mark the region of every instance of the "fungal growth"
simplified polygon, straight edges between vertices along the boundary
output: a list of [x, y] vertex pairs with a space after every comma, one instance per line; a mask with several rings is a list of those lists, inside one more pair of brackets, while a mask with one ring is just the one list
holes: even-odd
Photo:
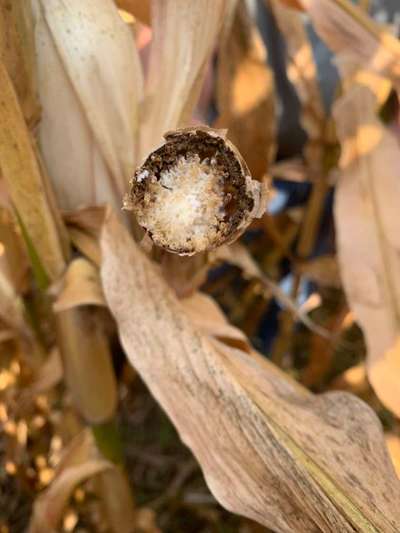
[[259, 216], [261, 199], [261, 184], [252, 179], [248, 169], [235, 147], [225, 139], [224, 132], [204, 127], [177, 130], [166, 134], [164, 144], [149, 155], [143, 164], [135, 173], [130, 182], [130, 191], [125, 200], [125, 207], [134, 211], [139, 223], [148, 233], [155, 244], [169, 251], [183, 255], [189, 255], [211, 249], [233, 240], [241, 234], [255, 216]]

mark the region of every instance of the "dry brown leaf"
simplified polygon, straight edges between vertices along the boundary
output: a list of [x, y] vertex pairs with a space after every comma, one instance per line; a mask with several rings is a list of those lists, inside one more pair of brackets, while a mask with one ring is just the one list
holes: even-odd
[[43, 267], [50, 279], [57, 279], [64, 267], [64, 256], [57, 225], [57, 218], [46, 185], [45, 178], [42, 172], [15, 92], [4, 64], [0, 60], [0, 168], [11, 200], [29, 237], [34, 245]]
[[391, 457], [392, 461], [397, 473], [397, 474], [400, 479], [400, 436], [394, 433], [386, 433], [385, 436], [386, 443]]
[[301, 183], [306, 181], [310, 178], [307, 175], [307, 168], [304, 162], [301, 158], [294, 158], [280, 161], [273, 164], [270, 170], [272, 176], [281, 179], [289, 181]]
[[[300, 380], [302, 384], [308, 388], [317, 387], [321, 385], [331, 369], [334, 361], [335, 351], [337, 345], [318, 335], [313, 335], [310, 340], [310, 344], [308, 350], [307, 365], [301, 370]], [[338, 338], [343, 328], [343, 324], [349, 311], [346, 306], [343, 306], [332, 315], [325, 318], [322, 325], [330, 332], [332, 337]], [[349, 389], [340, 389], [344, 391]]]
[[223, 314], [210, 297], [204, 294], [198, 292], [191, 296], [182, 300], [182, 305], [188, 316], [196, 323], [196, 327], [204, 334], [208, 334], [232, 345], [240, 348], [247, 352], [251, 351], [246, 337], [239, 329], [234, 327], [227, 323]]
[[33, 32], [33, 27], [31, 19], [31, 3], [24, 0], [1, 0], [0, 5], [0, 56], [3, 61], [7, 69], [19, 99], [24, 116], [28, 124], [32, 125], [38, 120], [40, 113], [36, 83], [35, 54]]
[[57, 297], [53, 305], [53, 310], [56, 312], [64, 311], [75, 307], [92, 305], [104, 307], [105, 303], [98, 271], [95, 265], [83, 258], [77, 258], [70, 263], [67, 270], [64, 275], [61, 282], [61, 287], [57, 288]]
[[336, 191], [335, 210], [335, 219], [340, 266], [349, 304], [365, 334], [368, 350], [367, 370], [370, 381], [381, 401], [399, 416], [400, 408], [399, 380], [400, 376], [400, 229], [398, 213], [400, 202], [400, 185], [397, 170], [400, 166], [400, 148], [394, 135], [382, 125], [375, 113], [376, 99], [368, 88], [356, 85], [336, 103], [335, 114], [338, 135], [342, 146], [340, 165], [342, 172]]
[[308, 136], [308, 140], [303, 150], [308, 169], [309, 178], [313, 181], [313, 187], [302, 219], [302, 223], [296, 250], [299, 257], [305, 258], [309, 257], [314, 247], [318, 234], [323, 207], [329, 187], [325, 166], [329, 130], [326, 126], [327, 122], [322, 97], [320, 92], [317, 68], [314, 58], [314, 53], [305, 24], [304, 18], [301, 14], [286, 8], [277, 0], [267, 0], [267, 4], [271, 6], [279, 28], [284, 37], [288, 56], [287, 73], [298, 95], [301, 105], [301, 124]]
[[94, 444], [88, 432], [84, 432], [71, 442], [69, 446], [64, 451], [62, 462], [57, 471], [54, 479], [49, 487], [36, 498], [29, 527], [29, 533], [57, 533], [59, 530], [58, 525], [62, 517], [62, 514], [68, 501], [77, 485], [92, 476], [113, 467], [112, 464], [107, 461], [101, 459], [97, 456]]
[[301, 0], [279, 0], [288, 7], [299, 10], [304, 10], [304, 9], [301, 3]]
[[114, 465], [114, 468], [105, 470], [100, 476], [100, 492], [110, 527], [113, 532], [118, 533], [134, 533], [136, 530], [135, 526], [137, 519], [128, 479], [125, 473], [121, 467]]
[[301, 120], [303, 128], [307, 132], [310, 142], [321, 142], [322, 132], [325, 122], [325, 113], [319, 86], [316, 64], [314, 58], [314, 53], [306, 29], [303, 17], [298, 13], [282, 5], [279, 0], [266, 0], [267, 5], [270, 5], [278, 26], [285, 40], [288, 59], [287, 70], [288, 78], [292, 82], [301, 103]]
[[160, 529], [157, 526], [156, 516], [153, 510], [146, 508], [142, 508], [137, 510], [137, 516], [136, 523], [138, 528], [145, 533], [162, 533]]
[[105, 207], [101, 206], [93, 206], [75, 211], [64, 213], [64, 220], [67, 226], [71, 240], [75, 247], [85, 256], [96, 265], [99, 266], [101, 261], [101, 256], [100, 247], [98, 241], [100, 232], [104, 218]]
[[96, 310], [83, 306], [57, 312], [57, 328], [58, 343], [63, 360], [65, 377], [74, 403], [83, 417], [91, 423], [101, 423], [109, 419], [114, 414], [117, 403], [117, 386], [111, 358], [109, 343], [104, 331], [104, 326]]
[[106, 298], [119, 326], [121, 341], [128, 356], [177, 427], [183, 440], [192, 450], [203, 468], [207, 482], [215, 496], [226, 508], [256, 520], [280, 533], [306, 531], [395, 533], [400, 527], [400, 486], [385, 448], [381, 428], [373, 411], [362, 402], [348, 394], [332, 393], [316, 396], [301, 388], [261, 356], [233, 348], [201, 333], [192, 322], [150, 261], [146, 258], [114, 215], [109, 213], [102, 234], [102, 279]]
[[44, 363], [38, 369], [35, 379], [32, 384], [30, 384], [28, 388], [24, 390], [23, 395], [24, 399], [28, 399], [31, 400], [33, 396], [47, 391], [56, 386], [61, 380], [63, 376], [63, 370], [61, 358], [59, 351], [57, 349], [53, 349], [48, 356]]
[[[169, 285], [174, 289], [178, 297], [186, 297], [190, 295], [194, 292], [206, 281], [208, 272], [211, 266], [209, 262], [207, 253], [199, 253], [192, 256], [180, 256], [166, 252], [162, 252], [161, 263], [162, 272]], [[148, 243], [147, 239], [141, 242], [142, 250]]]
[[32, 333], [25, 319], [23, 301], [20, 295], [27, 269], [27, 262], [21, 246], [20, 237], [16, 232], [15, 225], [10, 213], [5, 209], [0, 207], [0, 317], [7, 330], [2, 332], [2, 340], [6, 339], [9, 333], [12, 336], [19, 334], [26, 339], [32, 338]]
[[101, 261], [101, 256], [100, 247], [98, 241], [99, 235], [104, 217], [104, 207], [100, 206], [95, 206], [75, 211], [64, 213], [64, 220], [67, 225], [68, 231], [72, 242], [77, 249], [85, 256], [96, 265], [99, 266]]
[[29, 268], [28, 258], [25, 250], [21, 234], [14, 218], [11, 213], [11, 209], [0, 208], [0, 269], [7, 277], [18, 294], [24, 293], [27, 287]]
[[119, 208], [127, 181], [135, 166], [135, 150], [138, 125], [139, 104], [142, 93], [142, 71], [131, 31], [122, 20], [112, 0], [106, 0], [100, 3], [95, 0], [69, 0], [36, 0], [36, 40], [40, 97], [42, 108], [42, 119], [39, 132], [41, 147], [61, 207], [71, 209], [110, 201]]
[[397, 88], [400, 89], [400, 44], [396, 37], [392, 35], [377, 23], [370, 18], [364, 10], [348, 0], [300, 0], [303, 6], [308, 12], [317, 32], [330, 48], [337, 54], [348, 60], [354, 61], [363, 66], [365, 70], [372, 70], [391, 79]]
[[361, 363], [348, 369], [340, 375], [329, 385], [332, 390], [341, 390], [350, 392], [362, 398], [366, 398], [372, 390], [367, 378], [367, 371], [364, 363]]
[[260, 181], [266, 173], [275, 153], [275, 138], [276, 128], [274, 83], [272, 73], [267, 63], [267, 53], [261, 36], [254, 21], [252, 21], [244, 1], [240, 0], [231, 20], [228, 18], [222, 33], [218, 56], [217, 87], [217, 106], [220, 114], [214, 127], [228, 129], [230, 140], [236, 145], [246, 161], [253, 177]]
[[304, 262], [300, 262], [296, 267], [297, 272], [305, 276], [315, 282], [323, 286], [341, 288], [341, 283], [339, 266], [336, 257], [332, 255], [324, 255]]
[[210, 57], [218, 35], [224, 13], [226, 0], [197, 0], [189, 3], [185, 0], [154, 0], [152, 6], [152, 19], [153, 37], [145, 95], [145, 109], [140, 133], [141, 139], [140, 159], [142, 159], [160, 143], [165, 132], [187, 125], [198, 97], [205, 72], [206, 64]]
[[24, 338], [29, 338], [32, 334], [25, 320], [24, 313], [24, 307], [22, 299], [17, 294], [11, 282], [0, 268], [0, 318], [7, 326], [22, 334]]
[[239, 268], [248, 276], [259, 279], [283, 307], [287, 310], [312, 331], [321, 336], [327, 338], [331, 338], [330, 333], [325, 329], [315, 324], [303, 310], [273, 281], [264, 275], [245, 247], [239, 243], [235, 243], [230, 246], [224, 246], [217, 250], [213, 256], [217, 259], [221, 259]]
[[129, 13], [146, 25], [151, 25], [151, 9], [150, 0], [115, 0], [115, 2], [119, 8]]
[[97, 239], [91, 235], [83, 230], [71, 226], [68, 230], [70, 238], [72, 243], [85, 257], [91, 261], [96, 265], [99, 266], [101, 261], [101, 254]]
[[87, 208], [83, 208], [78, 210], [64, 212], [64, 221], [69, 226], [78, 228], [96, 238], [98, 238], [103, 224], [105, 212], [105, 206], [92, 206]]

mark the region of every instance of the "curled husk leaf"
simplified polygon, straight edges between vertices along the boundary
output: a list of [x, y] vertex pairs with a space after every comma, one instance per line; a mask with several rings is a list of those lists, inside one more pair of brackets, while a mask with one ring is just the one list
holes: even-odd
[[216, 130], [205, 127], [192, 127], [165, 133], [165, 143], [151, 153], [135, 173], [130, 182], [130, 191], [125, 201], [125, 207], [134, 211], [139, 223], [148, 233], [155, 244], [171, 252], [183, 255], [190, 255], [215, 248], [236, 239], [246, 228], [253, 218], [262, 215], [263, 188], [260, 183], [252, 179], [248, 167], [234, 145], [227, 140], [225, 130]]

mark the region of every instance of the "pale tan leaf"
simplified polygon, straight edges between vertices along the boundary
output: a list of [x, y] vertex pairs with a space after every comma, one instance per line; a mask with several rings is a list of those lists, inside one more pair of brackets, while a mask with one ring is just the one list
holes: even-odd
[[53, 305], [53, 310], [56, 312], [64, 311], [74, 307], [87, 305], [104, 306], [105, 303], [98, 271], [95, 265], [83, 258], [77, 258], [70, 263], [62, 279], [61, 284], [57, 291], [57, 297]]
[[6, 325], [23, 335], [25, 338], [29, 338], [32, 334], [26, 322], [25, 322], [23, 301], [16, 292], [11, 282], [0, 268], [0, 318]]
[[23, 393], [23, 397], [31, 400], [33, 395], [45, 392], [56, 386], [61, 380], [63, 376], [63, 370], [61, 358], [59, 351], [57, 349], [53, 349], [48, 356], [46, 360], [38, 370], [35, 379]]
[[288, 57], [287, 68], [288, 79], [292, 82], [301, 103], [301, 122], [304, 129], [307, 133], [310, 141], [321, 140], [322, 132], [325, 122], [325, 113], [319, 86], [316, 64], [314, 60], [314, 53], [308, 36], [303, 17], [298, 13], [286, 7], [278, 0], [266, 0], [267, 5], [270, 5], [278, 26], [285, 40], [287, 57]]
[[303, 149], [304, 157], [307, 163], [309, 177], [313, 182], [312, 190], [303, 217], [297, 247], [297, 255], [302, 258], [308, 258], [313, 250], [318, 234], [323, 207], [329, 186], [325, 168], [327, 159], [329, 136], [330, 131], [327, 127], [327, 121], [319, 85], [317, 67], [314, 57], [314, 51], [305, 24], [304, 17], [299, 13], [284, 6], [277, 0], [266, 0], [271, 7], [279, 28], [285, 40], [287, 55], [287, 74], [297, 93], [301, 106], [300, 122], [309, 139]]
[[214, 257], [226, 261], [231, 264], [236, 266], [242, 270], [245, 275], [259, 279], [283, 307], [288, 310], [306, 326], [313, 332], [326, 338], [332, 337], [327, 330], [315, 324], [303, 310], [280, 288], [278, 284], [264, 275], [245, 247], [238, 243], [229, 246], [225, 246], [220, 248], [215, 252]]
[[11, 208], [4, 208], [0, 207], [0, 269], [10, 281], [17, 293], [20, 294], [24, 292], [27, 286], [28, 281], [29, 265], [28, 259], [19, 228], [15, 219], [11, 213]]
[[88, 427], [78, 432], [63, 448], [55, 468], [57, 477], [67, 468], [73, 466], [77, 466], [89, 460], [98, 458], [98, 452], [94, 441], [93, 434]]
[[7, 0], [0, 1], [0, 56], [4, 62], [14, 86], [25, 118], [28, 124], [32, 125], [38, 120], [40, 113], [36, 83], [35, 55], [33, 31], [30, 2], [23, 0], [15, 0], [11, 2]]
[[385, 435], [386, 443], [388, 447], [390, 455], [398, 476], [400, 479], [400, 436], [393, 433], [389, 433]]
[[58, 470], [54, 479], [51, 484], [35, 501], [32, 515], [29, 527], [29, 533], [42, 533], [45, 531], [49, 533], [55, 533], [59, 530], [58, 526], [67, 503], [77, 485], [94, 475], [113, 467], [112, 464], [107, 461], [99, 459], [96, 455], [94, 447], [86, 432], [82, 438], [75, 439], [65, 451], [62, 461], [62, 465]]
[[94, 423], [100, 423], [106, 421], [114, 414], [117, 403], [117, 386], [111, 358], [109, 343], [104, 331], [104, 325], [95, 310], [85, 306], [81, 306], [57, 312], [57, 327], [58, 343], [63, 360], [65, 377], [74, 404], [87, 421]]
[[99, 266], [101, 261], [101, 255], [99, 246], [97, 240], [91, 235], [83, 230], [73, 227], [69, 227], [69, 235], [72, 243], [82, 254], [96, 265]]
[[12, 84], [4, 65], [0, 60], [0, 167], [9, 195], [24, 228], [35, 248], [42, 266], [50, 278], [54, 280], [60, 275], [64, 267], [64, 255], [55, 211], [52, 207], [51, 197], [48, 190], [45, 178], [41, 170], [36, 153]]
[[105, 211], [105, 206], [93, 206], [73, 211], [64, 212], [64, 220], [67, 225], [76, 227], [84, 231], [97, 238], [100, 233], [104, 219]]
[[157, 526], [157, 524], [155, 512], [150, 509], [145, 507], [137, 510], [137, 525], [143, 533], [162, 533], [160, 529]]
[[335, 210], [335, 219], [340, 266], [349, 304], [365, 334], [368, 350], [367, 370], [369, 378], [378, 396], [385, 405], [400, 416], [400, 397], [399, 393], [400, 361], [399, 336], [400, 332], [400, 228], [398, 212], [400, 203], [400, 183], [397, 175], [400, 164], [400, 150], [397, 139], [381, 123], [375, 114], [376, 100], [368, 88], [356, 85], [336, 103], [335, 114], [338, 134], [342, 147], [340, 165], [342, 172], [336, 191]]
[[308, 12], [317, 31], [325, 42], [335, 53], [362, 65], [365, 70], [373, 70], [390, 78], [396, 86], [400, 89], [400, 43], [396, 38], [369, 17], [367, 13], [349, 0], [300, 0], [303, 6]]
[[335, 390], [341, 390], [353, 393], [362, 398], [366, 397], [371, 390], [372, 390], [367, 378], [367, 372], [364, 362], [349, 368], [335, 379], [331, 384], [331, 388]]
[[78, 250], [95, 264], [99, 266], [101, 259], [101, 254], [98, 239], [104, 217], [104, 207], [98, 206], [83, 209], [71, 212], [64, 213], [64, 220], [67, 226], [71, 240]]
[[205, 72], [206, 64], [210, 57], [220, 29], [225, 7], [226, 0], [198, 0], [191, 2], [184, 0], [154, 0], [152, 7], [152, 20], [153, 36], [148, 76], [146, 83], [145, 100], [146, 104], [141, 131], [141, 160], [161, 142], [163, 134], [180, 126], [185, 126], [196, 102]]
[[309, 179], [307, 175], [307, 168], [304, 162], [300, 157], [291, 159], [279, 161], [273, 164], [270, 170], [271, 174], [276, 178], [299, 183], [307, 181]]
[[296, 267], [297, 272], [304, 275], [313, 281], [323, 286], [335, 287], [336, 288], [341, 288], [341, 283], [339, 266], [335, 256], [331, 255], [324, 255], [298, 264]]
[[199, 332], [158, 272], [133, 241], [116, 216], [109, 213], [102, 234], [103, 267], [102, 274], [105, 296], [118, 324], [123, 347], [132, 362], [177, 427], [184, 442], [191, 448], [201, 465], [210, 488], [221, 503], [230, 510], [250, 517], [280, 533], [306, 531], [395, 533], [400, 527], [400, 486], [385, 448], [382, 431], [374, 412], [361, 401], [347, 394], [333, 393], [315, 396], [300, 387], [258, 354], [250, 354], [227, 345]]
[[246, 337], [239, 329], [234, 327], [227, 323], [223, 314], [211, 297], [198, 292], [191, 296], [182, 300], [182, 305], [187, 314], [196, 324], [196, 326], [202, 333], [211, 335], [232, 345], [239, 347], [245, 351], [251, 351]]
[[40, 136], [41, 148], [61, 206], [68, 209], [108, 202], [120, 205], [127, 181], [135, 166], [139, 105], [142, 93], [142, 71], [131, 31], [122, 20], [112, 0], [97, 1], [63, 0], [37, 0], [36, 11], [36, 40], [40, 97], [42, 108], [42, 120], [40, 126]]
[[11, 340], [15, 339], [16, 335], [16, 332], [12, 330], [8, 329], [0, 330], [0, 344], [8, 341]]
[[[208, 272], [211, 266], [209, 262], [207, 252], [199, 253], [192, 256], [181, 256], [163, 251], [161, 259], [161, 266], [163, 275], [167, 282], [175, 291], [179, 298], [186, 297], [190, 295], [195, 291], [206, 281]], [[141, 248], [145, 250], [151, 240], [146, 233], [149, 240], [145, 239], [141, 242]]]
[[136, 530], [135, 525], [137, 519], [128, 479], [124, 471], [120, 466], [114, 465], [114, 468], [105, 470], [100, 476], [100, 492], [103, 500], [107, 518], [113, 532], [118, 533], [132, 533]]
[[266, 173], [275, 153], [275, 139], [276, 127], [274, 83], [272, 73], [267, 63], [267, 53], [260, 33], [255, 23], [251, 18], [244, 1], [240, 0], [231, 20], [227, 19], [222, 33], [218, 56], [217, 85], [217, 106], [220, 114], [214, 127], [228, 129], [230, 139], [238, 148], [245, 159], [253, 177], [260, 181]]

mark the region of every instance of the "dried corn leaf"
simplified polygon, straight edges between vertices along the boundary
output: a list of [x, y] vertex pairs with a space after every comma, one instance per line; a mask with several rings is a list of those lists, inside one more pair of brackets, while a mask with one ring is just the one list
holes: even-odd
[[160, 529], [157, 526], [156, 516], [153, 510], [145, 507], [137, 510], [137, 514], [136, 523], [140, 531], [143, 531], [143, 533], [162, 533]]
[[215, 254], [216, 258], [221, 259], [241, 269], [246, 276], [253, 277], [260, 280], [265, 287], [270, 291], [281, 305], [313, 332], [323, 337], [327, 338], [331, 337], [328, 331], [314, 323], [312, 319], [289, 297], [279, 285], [264, 275], [245, 247], [238, 243], [232, 244], [234, 245], [221, 247]]
[[231, 20], [227, 19], [221, 38], [218, 60], [217, 91], [217, 104], [220, 115], [214, 127], [229, 129], [229, 139], [236, 145], [246, 161], [253, 177], [260, 181], [267, 171], [275, 152], [275, 139], [276, 127], [274, 86], [272, 73], [267, 64], [267, 53], [260, 34], [254, 21], [252, 21], [245, 2], [241, 0], [238, 4]]
[[370, 381], [381, 401], [400, 417], [400, 399], [399, 388], [400, 366], [400, 230], [398, 211], [400, 203], [400, 187], [398, 172], [400, 165], [400, 148], [394, 135], [381, 124], [375, 113], [376, 99], [367, 87], [355, 85], [336, 105], [335, 114], [338, 135], [342, 146], [340, 165], [342, 174], [337, 187], [335, 206], [335, 220], [340, 264], [344, 285], [349, 303], [365, 334], [368, 350], [367, 370]]
[[117, 403], [117, 386], [111, 358], [109, 343], [104, 331], [104, 325], [95, 311], [87, 306], [81, 306], [57, 312], [57, 328], [58, 342], [63, 359], [65, 378], [72, 396], [73, 402], [86, 420], [92, 423], [101, 423], [107, 420], [114, 414]]
[[198, 292], [191, 296], [182, 300], [182, 305], [188, 316], [196, 322], [196, 326], [202, 333], [207, 334], [229, 343], [231, 345], [239, 347], [245, 351], [250, 351], [247, 339], [245, 335], [239, 329], [234, 327], [227, 323], [221, 310], [217, 307], [212, 299], [204, 294]]
[[306, 181], [310, 178], [307, 175], [307, 168], [302, 158], [294, 158], [292, 159], [287, 159], [279, 161], [273, 164], [271, 168], [271, 174], [276, 178], [277, 178], [293, 182], [301, 183]]
[[132, 533], [136, 531], [135, 524], [137, 519], [128, 479], [122, 468], [114, 465], [114, 468], [105, 470], [100, 476], [100, 493], [103, 500], [107, 518], [113, 532], [118, 533]]
[[390, 455], [398, 476], [400, 479], [400, 436], [393, 433], [389, 433], [385, 435], [386, 443], [388, 447]]
[[304, 23], [303, 17], [298, 13], [282, 5], [279, 0], [266, 0], [267, 5], [270, 5], [280, 31], [285, 39], [286, 51], [288, 58], [287, 71], [288, 77], [295, 87], [297, 94], [302, 105], [301, 114], [302, 125], [308, 135], [310, 141], [321, 141], [322, 131], [325, 121], [325, 114], [318, 81], [317, 69], [312, 48]]
[[104, 217], [104, 207], [91, 207], [64, 214], [64, 219], [68, 229], [70, 237], [74, 245], [80, 252], [96, 265], [99, 266], [101, 261], [101, 256], [100, 247], [98, 241], [99, 235]]
[[366, 368], [364, 362], [351, 367], [334, 379], [330, 386], [331, 390], [341, 390], [349, 392], [356, 395], [361, 398], [367, 398], [370, 394], [372, 390], [367, 378]]
[[43, 110], [40, 131], [41, 148], [61, 206], [67, 209], [107, 202], [112, 202], [119, 206], [129, 177], [135, 167], [135, 148], [138, 125], [138, 108], [142, 90], [142, 71], [130, 29], [123, 22], [114, 3], [110, 0], [99, 2], [92, 0], [87, 1], [37, 0], [36, 9], [36, 40], [40, 97]]
[[48, 356], [45, 362], [38, 369], [35, 379], [23, 393], [22, 398], [32, 401], [33, 396], [41, 393], [46, 392], [57, 385], [61, 380], [63, 376], [63, 370], [61, 358], [59, 351], [57, 349], [53, 349]]
[[40, 111], [36, 87], [35, 54], [31, 7], [30, 2], [23, 0], [0, 0], [0, 56], [4, 62], [13, 83], [21, 105], [25, 119], [29, 124], [33, 124], [39, 117]]
[[92, 236], [98, 238], [101, 230], [104, 219], [105, 210], [105, 206], [94, 206], [91, 207], [64, 213], [64, 220], [69, 227], [76, 227], [76, 228], [86, 232]]
[[293, 9], [302, 10], [304, 9], [301, 3], [301, 0], [279, 0], [288, 7], [292, 8]]
[[63, 277], [56, 300], [53, 305], [54, 312], [64, 311], [74, 307], [86, 305], [104, 306], [105, 303], [97, 268], [91, 263], [83, 258], [77, 258], [69, 264], [68, 268]]
[[146, 25], [151, 25], [150, 0], [115, 0], [115, 2], [119, 8], [129, 13]]
[[96, 456], [96, 450], [93, 442], [89, 434], [85, 432], [72, 442], [64, 451], [62, 462], [51, 485], [36, 499], [31, 520], [29, 527], [29, 533], [42, 533], [45, 531], [49, 533], [57, 533], [59, 530], [58, 526], [67, 503], [72, 494], [75, 487], [90, 477], [112, 467], [111, 463], [101, 459]]
[[69, 230], [69, 235], [72, 243], [80, 252], [83, 255], [91, 261], [96, 265], [99, 266], [101, 261], [101, 255], [99, 246], [97, 240], [91, 235], [83, 230], [78, 228], [70, 227]]
[[366, 70], [372, 70], [386, 76], [392, 80], [399, 91], [400, 87], [400, 43], [396, 38], [369, 17], [367, 13], [349, 0], [301, 0], [302, 5], [308, 12], [317, 31], [325, 42], [334, 52], [363, 65]]
[[324, 155], [326, 151], [326, 118], [318, 81], [317, 68], [314, 58], [314, 54], [302, 15], [284, 6], [277, 0], [267, 0], [267, 4], [271, 6], [279, 28], [284, 37], [288, 56], [287, 73], [297, 93], [301, 106], [301, 124], [308, 137], [308, 141], [303, 150], [305, 158], [307, 162], [309, 178], [314, 181], [312, 191], [303, 218], [297, 249], [298, 256], [305, 258], [311, 254], [316, 240], [320, 223], [324, 202], [328, 191], [329, 185], [324, 166]]
[[118, 324], [122, 343], [130, 359], [147, 383], [154, 395], [174, 421], [185, 443], [192, 449], [203, 468], [209, 486], [220, 502], [229, 509], [252, 518], [280, 533], [304, 531], [345, 532], [363, 531], [396, 533], [400, 526], [400, 486], [385, 448], [381, 429], [375, 415], [364, 403], [345, 393], [332, 393], [316, 396], [301, 388], [262, 357], [233, 348], [200, 332], [184, 311], [157, 271], [132, 240], [115, 215], [108, 214], [102, 236], [103, 267], [102, 274], [105, 296]]
[[152, 7], [152, 19], [153, 37], [145, 96], [145, 109], [141, 131], [141, 159], [160, 143], [165, 132], [187, 124], [198, 98], [205, 71], [206, 64], [210, 57], [218, 35], [224, 13], [226, 0], [198, 0], [191, 2], [184, 0], [154, 0]]
[[298, 273], [304, 275], [311, 280], [322, 286], [333, 287], [339, 289], [341, 288], [341, 283], [339, 266], [336, 257], [332, 255], [323, 255], [298, 264], [296, 269]]
[[30, 337], [31, 333], [30, 329], [25, 321], [24, 314], [24, 308], [22, 299], [17, 294], [11, 282], [0, 268], [0, 319], [8, 326], [21, 334], [26, 338]]
[[23, 243], [21, 235], [16, 224], [16, 222], [9, 209], [0, 207], [0, 269], [10, 281], [12, 285], [18, 294], [23, 293], [26, 288], [29, 268], [28, 258], [23, 247]]
[[38, 256], [38, 259], [47, 276], [55, 280], [61, 273], [64, 267], [64, 258], [58, 231], [57, 220], [41, 169], [14, 89], [4, 64], [0, 60], [0, 168], [7, 187], [8, 193], [17, 212], [22, 229], [26, 233], [25, 240], [30, 242]]
[[[194, 292], [206, 281], [208, 272], [211, 267], [208, 256], [206, 252], [193, 255], [194, 256], [180, 256], [166, 252], [162, 252], [161, 261], [161, 266], [163, 275], [169, 286], [174, 289], [179, 298], [186, 297]], [[149, 244], [146, 238], [141, 243], [142, 250]], [[153, 242], [149, 239], [151, 244]]]

